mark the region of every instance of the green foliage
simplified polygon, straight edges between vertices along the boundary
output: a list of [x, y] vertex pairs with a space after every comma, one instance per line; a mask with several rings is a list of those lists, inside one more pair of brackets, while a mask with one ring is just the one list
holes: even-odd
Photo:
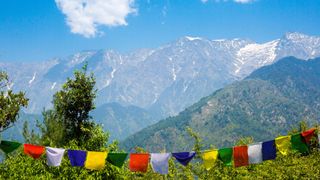
[[54, 110], [46, 110], [48, 111], [43, 111], [42, 116], [43, 114], [43, 123], [38, 123], [37, 126], [40, 129], [41, 133], [41, 142], [44, 146], [45, 145], [53, 147], [62, 147], [64, 144], [63, 137], [64, 139], [64, 127], [57, 114]]
[[22, 134], [26, 143], [30, 143], [37, 144], [39, 143], [39, 137], [35, 132], [33, 128], [30, 132], [29, 128], [29, 124], [26, 120], [23, 125], [23, 130]]
[[8, 76], [6, 72], [0, 72], [0, 132], [2, 132], [7, 129], [11, 127], [16, 121], [18, 118], [21, 107], [26, 107], [28, 104], [28, 100], [25, 96], [25, 93], [23, 92], [14, 93], [11, 89], [6, 89], [10, 84]]
[[82, 71], [76, 71], [74, 74], [74, 79], [68, 78], [66, 83], [63, 85], [62, 90], [56, 93], [53, 101], [54, 105], [54, 109], [58, 119], [62, 122], [64, 132], [62, 141], [65, 143], [74, 140], [79, 144], [90, 140], [92, 134], [92, 130], [94, 127], [94, 123], [90, 119], [89, 112], [95, 108], [94, 103], [94, 99], [96, 96], [96, 90], [94, 89], [95, 81], [93, 74], [87, 76], [86, 71], [86, 65]]
[[[261, 164], [251, 165], [244, 167], [237, 168], [224, 166], [219, 160], [215, 163], [212, 169], [208, 171], [204, 167], [201, 159], [197, 157], [186, 167], [179, 164], [172, 157], [169, 161], [169, 175], [161, 175], [153, 172], [150, 164], [147, 173], [130, 172], [128, 168], [129, 159], [122, 168], [118, 168], [106, 162], [106, 166], [103, 170], [95, 171], [88, 170], [83, 167], [71, 167], [69, 160], [66, 155], [63, 160], [61, 166], [57, 167], [48, 167], [46, 164], [46, 159], [44, 154], [40, 159], [35, 160], [27, 156], [22, 153], [22, 148], [15, 153], [10, 155], [0, 166], [1, 173], [0, 175], [0, 179], [157, 179], [161, 180], [168, 179], [228, 179], [232, 178], [237, 179], [302, 179], [317, 179], [320, 175], [320, 153], [316, 146], [312, 146], [310, 155], [306, 156], [293, 152], [286, 156], [278, 154], [276, 160], [269, 161], [265, 161]], [[190, 135], [198, 145], [194, 144], [194, 149], [198, 149], [195, 147], [201, 147], [201, 138], [189, 128]], [[116, 145], [107, 145], [104, 150], [109, 151], [120, 151], [116, 148]], [[97, 137], [103, 137], [103, 132], [99, 130], [95, 132], [98, 133]], [[74, 144], [70, 143], [70, 148], [74, 149], [79, 148]], [[248, 139], [252, 140], [252, 138], [242, 138], [247, 140]], [[137, 149], [140, 151], [145, 151], [142, 149]]]

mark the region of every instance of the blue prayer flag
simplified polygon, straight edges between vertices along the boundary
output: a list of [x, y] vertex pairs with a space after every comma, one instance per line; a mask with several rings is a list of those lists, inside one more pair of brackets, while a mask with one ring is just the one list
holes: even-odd
[[68, 150], [68, 155], [70, 162], [72, 166], [84, 166], [84, 165], [86, 158], [86, 151], [78, 150]]
[[176, 153], [172, 153], [173, 157], [175, 157], [178, 162], [185, 166], [192, 160], [195, 155], [195, 152], [178, 152]]
[[264, 142], [262, 144], [262, 156], [264, 157], [262, 157], [264, 161], [267, 160], [271, 160], [276, 158], [276, 149], [275, 140], [272, 140]]

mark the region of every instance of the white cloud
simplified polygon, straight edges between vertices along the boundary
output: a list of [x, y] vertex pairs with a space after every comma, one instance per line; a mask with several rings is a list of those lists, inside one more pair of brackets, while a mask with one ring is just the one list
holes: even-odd
[[205, 3], [209, 0], [201, 0], [202, 3]]
[[66, 17], [66, 21], [71, 30], [72, 33], [79, 34], [84, 36], [88, 38], [93, 37], [100, 33], [98, 29], [97, 30], [98, 26], [110, 26], [108, 27], [117, 26], [123, 26], [127, 25], [126, 18], [129, 14], [137, 12], [133, 6], [134, 0], [55, 0], [58, 7]]

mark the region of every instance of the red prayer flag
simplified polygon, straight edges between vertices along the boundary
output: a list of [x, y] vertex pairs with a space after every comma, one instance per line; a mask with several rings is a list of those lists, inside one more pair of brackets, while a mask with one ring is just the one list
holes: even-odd
[[248, 147], [246, 146], [235, 146], [237, 147], [233, 147], [233, 151], [234, 163], [235, 167], [246, 166], [249, 164], [248, 151]]
[[147, 154], [141, 154], [131, 153], [130, 156], [129, 165], [129, 169], [134, 172], [146, 172], [148, 167], [149, 160], [149, 156], [151, 155]]
[[44, 153], [45, 149], [45, 147], [44, 146], [40, 146], [29, 144], [24, 144], [24, 152], [25, 154], [30, 156], [34, 158], [35, 159], [41, 158], [39, 157]]
[[307, 144], [309, 144], [311, 139], [315, 134], [315, 130], [317, 129], [313, 128], [311, 129], [310, 129], [301, 133], [302, 136]]

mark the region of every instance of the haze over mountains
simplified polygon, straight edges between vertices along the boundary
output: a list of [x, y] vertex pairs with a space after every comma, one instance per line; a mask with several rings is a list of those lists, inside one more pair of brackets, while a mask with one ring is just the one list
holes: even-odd
[[285, 134], [289, 129], [297, 126], [300, 121], [304, 120], [310, 125], [320, 124], [320, 58], [308, 61], [304, 61], [291, 57], [287, 57], [272, 65], [260, 68], [243, 80], [227, 86], [202, 99], [181, 113], [177, 116], [168, 118], [146, 128], [123, 141], [121, 145], [127, 150], [138, 146], [145, 148], [149, 152], [158, 152], [163, 150], [172, 151], [191, 151], [194, 141], [185, 129], [190, 126], [203, 140], [203, 144], [208, 148], [211, 144], [218, 148], [233, 146], [241, 137], [254, 137], [255, 142], [270, 140], [281, 133]]
[[[72, 77], [72, 73], [88, 62], [88, 70], [94, 73], [97, 81], [98, 97], [96, 102], [98, 109], [93, 114], [98, 121], [104, 124], [114, 124], [118, 127], [105, 126], [106, 130], [110, 131], [112, 138], [122, 139], [135, 132], [169, 115], [175, 115], [194, 103], [218, 89], [237, 80], [241, 80], [255, 70], [263, 66], [274, 63], [281, 58], [288, 56], [294, 56], [301, 59], [309, 59], [320, 56], [320, 38], [297, 33], [288, 33], [279, 39], [261, 44], [246, 39], [216, 40], [210, 40], [203, 38], [187, 36], [155, 49], [142, 49], [126, 54], [122, 54], [112, 50], [84, 51], [65, 58], [59, 58], [37, 63], [0, 63], [0, 69], [8, 72], [12, 80], [11, 88], [25, 91], [30, 101], [29, 107], [24, 111], [28, 113], [39, 114], [43, 108], [50, 108], [53, 94], [60, 89], [67, 77]], [[119, 124], [119, 112], [123, 112], [121, 120], [130, 124], [139, 124], [139, 126], [124, 126]], [[129, 113], [123, 110], [129, 107], [137, 109], [142, 113]], [[103, 108], [98, 107], [108, 107], [108, 112]], [[129, 127], [131, 131], [125, 131]], [[129, 117], [129, 121], [125, 121]]]

